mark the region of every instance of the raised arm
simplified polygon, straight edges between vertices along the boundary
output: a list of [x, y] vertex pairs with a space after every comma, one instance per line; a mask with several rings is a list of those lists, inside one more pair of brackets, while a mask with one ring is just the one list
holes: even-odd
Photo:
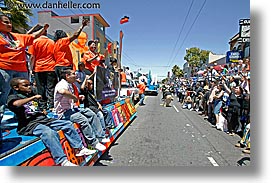
[[82, 24], [78, 30], [70, 37], [70, 42], [74, 41], [80, 34], [85, 26], [87, 26], [89, 22], [89, 20], [85, 19], [82, 21]]
[[45, 33], [45, 30], [46, 32], [49, 26], [48, 24], [45, 24], [42, 29], [41, 29], [37, 31], [32, 33], [35, 37], [34, 36], [35, 39], [39, 37]]

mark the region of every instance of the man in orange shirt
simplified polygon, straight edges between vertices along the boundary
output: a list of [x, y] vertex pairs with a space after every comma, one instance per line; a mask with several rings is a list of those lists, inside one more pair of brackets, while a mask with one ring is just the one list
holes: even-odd
[[49, 26], [48, 24], [45, 24], [43, 28], [39, 31], [29, 35], [27, 34], [21, 34], [11, 33], [12, 29], [12, 24], [7, 15], [0, 14], [0, 119], [1, 121], [1, 116], [4, 112], [4, 108], [7, 100], [7, 97], [10, 92], [11, 88], [9, 84], [11, 79], [17, 77], [21, 77], [28, 78], [28, 72], [26, 58], [26, 53], [25, 51], [27, 46], [29, 46], [33, 44], [34, 39], [38, 38], [45, 31], [46, 31]]
[[139, 105], [142, 106], [140, 105], [145, 105], [144, 102], [145, 95], [144, 94], [146, 87], [147, 84], [146, 81], [144, 81], [140, 83], [136, 86], [139, 88], [139, 99], [140, 97]]
[[120, 83], [121, 85], [125, 85], [127, 82], [126, 77], [126, 73], [122, 71], [124, 70], [120, 68], [120, 69], [117, 70], [120, 72]]
[[[43, 111], [54, 108], [54, 90], [55, 86], [57, 83], [57, 77], [54, 70], [55, 66], [55, 61], [53, 57], [54, 41], [48, 38], [47, 36], [47, 32], [45, 31], [43, 35], [34, 41], [33, 45], [29, 47], [28, 51], [31, 55], [31, 69], [34, 73], [34, 75], [37, 87], [37, 94], [42, 96], [39, 103], [39, 108], [42, 112]], [[43, 27], [39, 27], [37, 29], [39, 30]]]
[[60, 80], [60, 74], [61, 70], [67, 69], [71, 69], [75, 70], [75, 68], [73, 68], [73, 59], [71, 50], [69, 46], [71, 42], [75, 40], [80, 34], [85, 26], [87, 26], [89, 22], [88, 20], [84, 19], [80, 28], [70, 37], [67, 36], [66, 32], [65, 32], [62, 30], [58, 30], [55, 32], [54, 41], [55, 39], [54, 52], [54, 58], [56, 62], [55, 69], [55, 71], [59, 80]]

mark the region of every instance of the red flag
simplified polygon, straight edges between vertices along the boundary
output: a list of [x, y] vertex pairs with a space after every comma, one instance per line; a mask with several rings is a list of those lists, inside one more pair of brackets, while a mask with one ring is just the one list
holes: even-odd
[[108, 43], [107, 49], [109, 54], [113, 53], [112, 52], [112, 43], [110, 43], [112, 42]]
[[120, 24], [123, 24], [128, 22], [129, 21], [129, 17], [125, 16], [124, 17], [120, 19]]

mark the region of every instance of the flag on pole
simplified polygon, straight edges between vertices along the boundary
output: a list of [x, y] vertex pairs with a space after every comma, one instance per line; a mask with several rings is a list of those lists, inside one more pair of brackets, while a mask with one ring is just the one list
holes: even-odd
[[128, 22], [129, 21], [129, 17], [128, 16], [124, 16], [124, 17], [120, 19], [120, 24], [123, 24]]

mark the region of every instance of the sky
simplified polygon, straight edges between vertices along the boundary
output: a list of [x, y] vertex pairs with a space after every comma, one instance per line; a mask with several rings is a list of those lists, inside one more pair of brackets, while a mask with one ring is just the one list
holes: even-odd
[[[106, 33], [112, 40], [119, 40], [119, 32], [121, 29], [124, 33], [122, 63], [125, 66], [129, 66], [132, 71], [141, 68], [141, 72], [147, 72], [152, 69], [152, 75], [166, 76], [168, 71], [175, 65], [182, 67], [185, 62], [183, 58], [185, 55], [186, 48], [197, 47], [204, 50], [208, 50], [216, 54], [225, 54], [229, 49], [229, 41], [239, 30], [239, 19], [246, 18], [250, 18], [250, 0], [173, 0], [168, 1], [158, 0], [140, 0], [136, 1], [122, 0], [100, 0], [96, 1], [78, 0], [73, 0], [74, 3], [85, 2], [100, 3], [100, 9], [52, 9], [59, 15], [68, 15], [88, 13], [100, 13], [111, 26], [106, 29]], [[33, 26], [37, 21], [37, 12], [46, 9], [33, 9], [34, 16], [31, 19]], [[129, 16], [129, 22], [122, 25], [119, 22], [123, 16]], [[46, 0], [38, 0], [34, 1], [42, 3]], [[48, 0], [48, 2], [57, 2], [57, 0]], [[27, 0], [27, 2], [35, 2], [32, 0]], [[67, 0], [61, 0], [63, 3]]]

